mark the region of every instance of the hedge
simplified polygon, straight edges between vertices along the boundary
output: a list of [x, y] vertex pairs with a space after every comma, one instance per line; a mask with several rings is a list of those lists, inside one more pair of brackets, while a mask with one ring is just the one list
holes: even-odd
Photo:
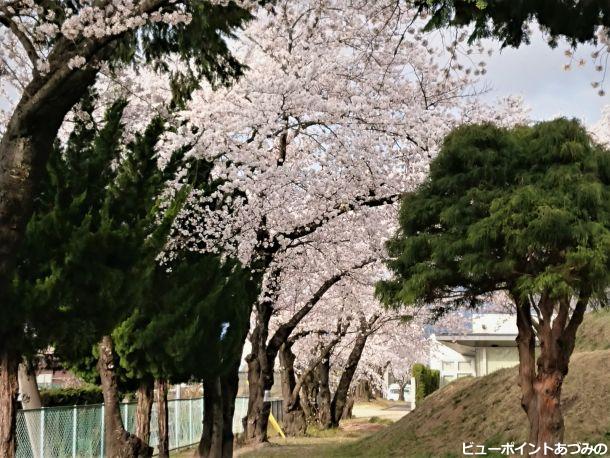
[[434, 370], [422, 364], [414, 364], [412, 370], [412, 374], [415, 380], [416, 386], [416, 403], [418, 403], [430, 394], [439, 388], [440, 380], [440, 373], [438, 370]]
[[44, 407], [67, 406], [93, 404], [99, 404], [103, 402], [103, 397], [101, 387], [94, 385], [87, 385], [79, 388], [56, 388], [42, 389], [40, 390], [41, 402]]

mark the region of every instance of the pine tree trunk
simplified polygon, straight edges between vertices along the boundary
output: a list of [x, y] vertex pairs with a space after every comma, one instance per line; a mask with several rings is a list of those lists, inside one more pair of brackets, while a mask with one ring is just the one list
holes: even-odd
[[330, 409], [331, 415], [331, 427], [338, 427], [346, 405], [350, 386], [365, 347], [368, 335], [361, 332], [357, 337], [354, 346], [351, 351], [332, 400]]
[[227, 375], [221, 379], [222, 405], [223, 418], [222, 451], [222, 458], [232, 458], [233, 454], [234, 441], [233, 426], [233, 419], [235, 411], [235, 402], [237, 395], [239, 383], [239, 372], [240, 360], [238, 359]]
[[154, 401], [154, 383], [152, 379], [147, 378], [141, 382], [137, 390], [136, 425], [136, 430], [135, 435], [146, 443], [150, 443], [150, 425], [152, 408]]
[[[539, 315], [537, 324], [533, 325], [532, 308], [529, 301], [520, 301], [518, 294], [511, 294], [517, 307], [517, 326], [518, 330], [517, 343], [519, 354], [519, 373], [518, 382], [522, 392], [521, 405], [527, 415], [530, 427], [529, 442], [536, 445], [539, 451], [534, 455], [539, 458], [559, 456], [553, 453], [556, 443], [563, 443], [564, 431], [564, 423], [561, 407], [561, 391], [564, 379], [568, 372], [569, 361], [575, 345], [576, 332], [582, 322], [589, 299], [587, 291], [581, 293], [573, 309], [571, 318], [569, 318], [570, 307], [570, 298], [564, 298], [554, 303], [548, 293], [543, 293], [537, 307]], [[535, 353], [536, 335], [533, 330], [535, 326], [540, 344], [540, 354], [536, 362]], [[548, 454], [545, 449], [545, 444], [550, 448]]]
[[[36, 379], [35, 369], [29, 362], [25, 361], [18, 366], [18, 373], [19, 391], [21, 395], [21, 404], [23, 410], [38, 409], [42, 407], [40, 395]], [[40, 425], [38, 419], [32, 415], [26, 415], [25, 418], [28, 435], [33, 456], [42, 456], [39, 429]]]
[[5, 348], [0, 355], [0, 457], [7, 458], [14, 458], [16, 447], [16, 420], [18, 389], [18, 366], [19, 362], [18, 357]]
[[317, 423], [321, 429], [327, 429], [332, 426], [331, 409], [331, 394], [329, 382], [330, 363], [328, 358], [318, 365], [315, 371], [317, 381], [318, 389], [316, 400], [318, 410], [317, 413]]
[[283, 344], [279, 353], [281, 369], [281, 376], [283, 403], [283, 429], [286, 435], [293, 436], [303, 436], [306, 432], [306, 421], [305, 414], [301, 405], [300, 393], [297, 393], [293, 403], [292, 401], [293, 393], [296, 386], [296, 379], [294, 371], [294, 366], [295, 356], [288, 344]]
[[204, 390], [204, 407], [203, 430], [201, 439], [198, 449], [198, 456], [208, 458], [221, 458], [223, 445], [223, 427], [224, 421], [223, 417], [221, 381], [219, 377], [215, 377], [203, 382]]
[[233, 418], [235, 410], [235, 399], [237, 395], [239, 377], [239, 360], [224, 376], [204, 379], [204, 408], [203, 429], [196, 456], [203, 458], [231, 458], [233, 454], [234, 439], [233, 428]]
[[116, 375], [114, 369], [116, 363], [114, 357], [112, 337], [106, 335], [102, 339], [99, 345], [99, 351], [98, 370], [100, 374], [104, 403], [104, 421], [105, 429], [104, 434], [106, 455], [119, 458], [146, 457], [152, 456], [152, 448], [135, 436], [130, 434], [125, 430], [120, 412], [119, 398]]
[[[560, 373], [553, 374], [543, 374], [538, 376], [534, 385], [535, 397], [528, 407], [528, 416], [530, 423], [530, 432], [529, 441], [543, 449], [544, 444], [554, 447], [556, 443], [563, 443], [564, 429], [564, 424], [560, 399], [563, 377]], [[543, 454], [541, 453], [535, 456], [556, 456], [555, 454], [549, 453]]]
[[169, 435], [168, 402], [167, 398], [168, 390], [168, 384], [166, 379], [158, 379], [155, 381], [155, 385], [157, 400], [158, 424], [158, 444], [157, 446], [159, 458], [169, 458]]

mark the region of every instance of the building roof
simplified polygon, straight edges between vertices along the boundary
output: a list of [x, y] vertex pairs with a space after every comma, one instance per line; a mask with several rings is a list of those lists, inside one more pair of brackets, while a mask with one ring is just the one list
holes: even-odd
[[456, 343], [464, 346], [473, 347], [512, 347], [516, 346], [516, 334], [479, 333], [473, 333], [469, 334], [440, 334], [435, 336], [437, 341], [445, 343]]

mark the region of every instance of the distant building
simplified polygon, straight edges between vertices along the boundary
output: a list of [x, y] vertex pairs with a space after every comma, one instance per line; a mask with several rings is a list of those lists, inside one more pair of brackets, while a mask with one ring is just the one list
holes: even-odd
[[480, 377], [502, 368], [517, 366], [519, 362], [516, 340], [517, 334], [516, 317], [510, 314], [494, 313], [474, 313], [472, 317], [472, 327], [470, 331], [459, 334], [439, 333], [431, 335], [430, 368], [440, 370], [440, 382], [441, 387], [458, 378], [469, 376]]

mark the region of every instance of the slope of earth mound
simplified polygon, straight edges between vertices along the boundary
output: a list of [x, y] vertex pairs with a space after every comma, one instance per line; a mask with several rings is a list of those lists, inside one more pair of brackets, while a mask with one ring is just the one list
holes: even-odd
[[[335, 456], [366, 457], [462, 457], [462, 443], [471, 441], [477, 444], [497, 445], [512, 441], [521, 443], [527, 440], [527, 419], [520, 405], [520, 393], [517, 384], [517, 367], [495, 372], [485, 377], [460, 379], [446, 386], [429, 396], [412, 412], [399, 421], [368, 437], [335, 451]], [[572, 356], [569, 373], [566, 378], [562, 394], [562, 402], [566, 428], [565, 439], [566, 443], [583, 442], [610, 444], [610, 312], [605, 311], [588, 314], [579, 334], [577, 352]]]

